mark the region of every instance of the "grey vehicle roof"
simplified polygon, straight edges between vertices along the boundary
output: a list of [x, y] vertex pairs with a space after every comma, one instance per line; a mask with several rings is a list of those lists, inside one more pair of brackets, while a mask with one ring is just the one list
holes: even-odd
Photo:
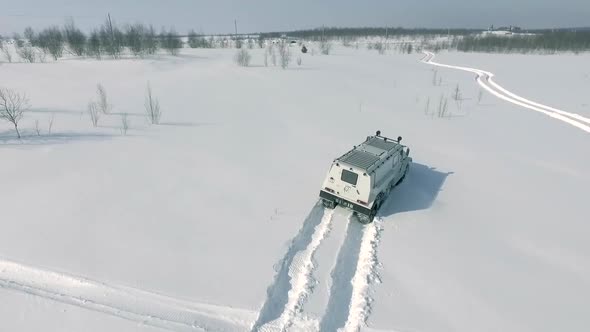
[[393, 151], [404, 148], [403, 146], [395, 141], [379, 136], [369, 136], [367, 140], [342, 156], [335, 161], [345, 163], [351, 166], [367, 172], [383, 158], [389, 155]]

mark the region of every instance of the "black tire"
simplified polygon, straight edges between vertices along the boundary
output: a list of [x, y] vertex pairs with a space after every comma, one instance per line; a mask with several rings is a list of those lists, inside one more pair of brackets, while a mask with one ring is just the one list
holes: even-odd
[[322, 203], [325, 208], [330, 209], [334, 209], [336, 207], [336, 203], [332, 201], [322, 199]]
[[368, 216], [364, 215], [362, 216], [366, 218], [362, 218], [361, 216], [357, 215], [358, 222], [364, 225], [366, 225], [372, 223], [374, 219], [375, 215], [373, 214], [372, 214]]
[[403, 176], [402, 176], [396, 185], [397, 185], [401, 184], [404, 180], [409, 170], [409, 166], [406, 166]]

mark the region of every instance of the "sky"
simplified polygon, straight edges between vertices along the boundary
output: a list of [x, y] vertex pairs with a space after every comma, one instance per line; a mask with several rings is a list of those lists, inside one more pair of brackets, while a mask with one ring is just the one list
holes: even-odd
[[21, 32], [28, 26], [38, 29], [53, 25], [62, 25], [67, 17], [72, 17], [78, 26], [86, 31], [101, 24], [109, 12], [116, 24], [138, 23], [153, 24], [156, 28], [173, 26], [178, 32], [185, 32], [191, 29], [208, 34], [233, 32], [235, 19], [238, 24], [238, 30], [243, 33], [277, 31], [284, 31], [325, 26], [353, 27], [364, 26], [379, 26], [441, 28], [486, 28], [491, 25], [516, 25], [525, 28], [545, 28], [590, 26], [590, 0], [414, 0], [249, 0], [91, 0], [0, 0], [0, 35]]

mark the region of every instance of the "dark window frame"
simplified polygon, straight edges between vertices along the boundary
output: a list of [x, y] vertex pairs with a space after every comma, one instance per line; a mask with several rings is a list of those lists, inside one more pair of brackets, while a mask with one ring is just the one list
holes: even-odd
[[345, 182], [354, 186], [356, 186], [358, 182], [359, 173], [358, 175], [357, 173], [344, 169], [343, 168], [341, 175], [341, 180]]

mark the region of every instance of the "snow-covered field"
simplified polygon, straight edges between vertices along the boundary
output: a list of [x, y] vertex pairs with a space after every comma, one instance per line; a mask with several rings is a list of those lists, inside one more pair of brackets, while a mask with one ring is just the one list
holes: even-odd
[[[28, 93], [32, 107], [20, 124], [25, 138], [18, 140], [9, 124], [0, 122], [0, 331], [161, 331], [333, 330], [442, 331], [583, 331], [590, 326], [587, 304], [590, 293], [590, 253], [588, 215], [590, 134], [562, 121], [500, 99], [485, 91], [478, 102], [480, 87], [472, 73], [422, 63], [423, 54], [399, 55], [336, 47], [329, 56], [296, 53], [289, 70], [263, 65], [263, 50], [254, 50], [251, 68], [237, 67], [233, 62], [234, 50], [184, 50], [179, 57], [114, 60], [70, 59], [38, 64], [0, 64], [0, 85]], [[351, 220], [346, 210], [325, 211], [316, 205], [320, 186], [332, 160], [377, 130], [390, 137], [402, 136], [415, 160], [407, 180], [395, 190], [373, 225], [363, 226]], [[436, 56], [436, 62], [493, 71], [495, 82], [523, 97], [567, 111], [590, 117], [588, 55], [518, 56], [447, 53]], [[94, 96], [97, 82], [105, 87], [114, 109], [93, 128], [85, 108]], [[148, 80], [163, 107], [162, 125], [152, 127], [144, 116], [143, 103]], [[126, 136], [121, 133], [121, 113], [129, 113], [130, 128]], [[437, 111], [441, 98], [449, 103], [446, 117], [439, 117]], [[460, 107], [451, 97], [458, 84], [463, 98]], [[46, 130], [53, 117], [52, 134]], [[301, 55], [301, 67], [294, 62]], [[34, 130], [38, 120], [40, 136]]]

